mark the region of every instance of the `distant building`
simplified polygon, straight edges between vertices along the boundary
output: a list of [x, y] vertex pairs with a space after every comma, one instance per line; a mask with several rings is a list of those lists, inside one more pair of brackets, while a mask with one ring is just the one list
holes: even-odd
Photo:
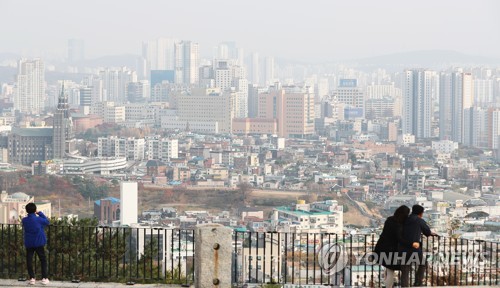
[[309, 92], [307, 87], [303, 88], [292, 86], [286, 86], [281, 89], [272, 90], [267, 93], [259, 94], [258, 107], [258, 114], [257, 118], [266, 119], [276, 119], [278, 135], [281, 137], [302, 138], [314, 134], [314, 120], [315, 116], [314, 105], [314, 94]]
[[14, 127], [8, 137], [9, 162], [13, 164], [30, 165], [35, 161], [43, 161], [52, 159], [53, 151], [52, 153], [53, 132], [53, 128], [20, 128]]
[[147, 102], [150, 98], [151, 90], [149, 82], [150, 81], [144, 80], [137, 82], [132, 82], [128, 83], [127, 90], [127, 100], [132, 103]]
[[233, 134], [242, 134], [246, 135], [251, 134], [268, 134], [272, 135], [277, 133], [277, 120], [275, 119], [246, 118], [233, 118], [232, 131]]
[[44, 62], [40, 59], [29, 60], [21, 59], [18, 63], [18, 74], [16, 78], [14, 93], [14, 109], [22, 113], [33, 114], [38, 114], [42, 112], [45, 95], [45, 69]]
[[433, 118], [432, 109], [432, 101], [433, 97], [437, 92], [437, 85], [435, 72], [426, 70], [405, 70], [403, 93], [403, 109], [402, 134], [412, 134], [419, 139], [432, 137], [431, 124]]
[[460, 143], [464, 143], [464, 110], [473, 107], [474, 97], [473, 79], [471, 73], [465, 73], [458, 71], [459, 72], [447, 73], [442, 73], [440, 76], [440, 82], [439, 87], [440, 91], [439, 114], [440, 139], [448, 139]]
[[79, 157], [77, 158], [69, 158], [63, 160], [62, 169], [62, 173], [67, 174], [94, 174], [107, 175], [119, 171], [124, 170], [127, 166], [127, 161], [125, 157], [101, 157], [93, 158]]
[[100, 200], [96, 200], [94, 203], [94, 217], [96, 217], [101, 225], [107, 224], [111, 224], [116, 221], [120, 221], [120, 199], [112, 197], [108, 197]]
[[110, 137], [98, 137], [98, 157], [124, 157], [130, 160], [143, 160], [145, 157], [145, 140], [141, 138], [139, 139], [132, 137], [127, 138], [121, 137], [112, 136]]
[[119, 213], [120, 219], [120, 225], [124, 226], [125, 225], [130, 225], [138, 222], [138, 189], [137, 182], [124, 182], [126, 181], [120, 183], [120, 207], [123, 212]]
[[175, 83], [190, 84], [197, 84], [199, 81], [199, 44], [194, 42], [188, 41], [182, 41], [175, 44]]
[[169, 162], [173, 158], [178, 158], [178, 140], [176, 139], [162, 138], [158, 136], [151, 136], [145, 138], [146, 144], [146, 155], [148, 160], [160, 160], [165, 162]]
[[84, 45], [84, 41], [81, 39], [69, 39], [68, 42], [68, 63], [74, 64], [84, 60], [85, 58]]
[[127, 93], [126, 93], [128, 84], [131, 82], [137, 82], [137, 77], [136, 72], [125, 68], [120, 69], [104, 69], [99, 72], [99, 77], [102, 82], [102, 101], [110, 101], [120, 103], [125, 103], [127, 99], [126, 100]]
[[161, 176], [165, 176], [166, 174], [167, 167], [162, 161], [158, 160], [150, 160], [146, 162], [147, 175], [152, 177]]
[[[232, 120], [235, 114], [235, 107], [236, 93], [228, 91], [224, 92], [217, 88], [212, 88], [210, 89], [194, 89], [188, 94], [179, 95], [177, 101], [178, 101], [177, 120], [170, 120], [169, 122], [175, 121], [177, 122], [181, 122], [181, 127], [186, 128], [190, 122], [210, 123], [217, 124], [219, 133], [232, 133]], [[194, 125], [189, 125], [190, 129], [196, 132]], [[216, 134], [216, 131], [211, 132]]]
[[307, 232], [305, 233], [335, 233], [341, 235], [343, 232], [343, 207], [336, 200], [329, 200], [321, 202], [317, 202], [306, 204], [304, 200], [299, 200], [294, 206], [285, 206], [274, 208], [275, 215], [273, 220], [275, 225], [280, 226], [280, 223], [286, 222], [286, 227], [281, 227], [297, 233]]
[[53, 158], [58, 159], [63, 159], [67, 153], [71, 153], [73, 149], [74, 144], [73, 139], [73, 129], [72, 120], [69, 114], [68, 98], [64, 93], [64, 87], [63, 85], [61, 93], [58, 99], [58, 104], [56, 108], [56, 112], [54, 113], [53, 124]]
[[0, 198], [0, 224], [19, 224], [22, 218], [27, 215], [25, 208], [26, 204], [31, 203], [35, 203], [38, 211], [42, 211], [47, 217], [51, 217], [51, 202], [44, 202], [36, 203], [34, 201], [34, 197], [26, 194], [22, 192], [17, 192], [10, 195], [6, 192], [2, 191]]
[[99, 102], [94, 105], [90, 106], [90, 114], [98, 115], [103, 119], [104, 123], [121, 123], [125, 121], [126, 109], [124, 105], [119, 105], [114, 102], [105, 101], [103, 102]]
[[339, 85], [334, 92], [334, 96], [338, 102], [343, 103], [347, 109], [351, 109], [356, 108], [361, 111], [360, 118], [363, 118], [365, 110], [364, 107], [365, 100], [364, 97], [364, 93], [362, 89], [358, 87], [356, 79], [340, 79]]
[[75, 133], [79, 133], [84, 132], [90, 128], [94, 128], [99, 125], [103, 124], [103, 118], [96, 115], [73, 114], [72, 117], [73, 125]]

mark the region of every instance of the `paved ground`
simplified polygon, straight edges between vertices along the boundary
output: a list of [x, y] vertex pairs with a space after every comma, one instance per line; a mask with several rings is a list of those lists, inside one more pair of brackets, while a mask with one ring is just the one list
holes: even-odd
[[[100, 288], [123, 287], [136, 287], [140, 288], [159, 287], [163, 287], [180, 288], [180, 285], [154, 284], [136, 284], [132, 286], [120, 283], [100, 283], [94, 282], [76, 283], [56, 281], [52, 281], [49, 285], [45, 286], [40, 284], [39, 282], [33, 286], [29, 285], [25, 282], [21, 282], [17, 280], [5, 279], [0, 279], [0, 287], [63, 287], [61, 288], [67, 287], [90, 288]], [[498, 286], [462, 286], [458, 287], [454, 286], [446, 286], [446, 288], [452, 288], [475, 287], [500, 287]]]
[[0, 279], [0, 287], [52, 287], [67, 287], [90, 288], [100, 288], [123, 287], [136, 287], [140, 288], [159, 287], [171, 287], [180, 288], [180, 285], [153, 284], [136, 284], [132, 286], [120, 283], [107, 283], [87, 282], [77, 283], [56, 281], [52, 281], [46, 286], [42, 285], [39, 281], [33, 286], [29, 285], [25, 282], [20, 281], [16, 280], [6, 279]]

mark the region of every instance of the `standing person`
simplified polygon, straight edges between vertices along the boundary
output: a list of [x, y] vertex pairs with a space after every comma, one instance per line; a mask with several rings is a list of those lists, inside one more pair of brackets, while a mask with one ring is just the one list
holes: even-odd
[[411, 264], [416, 263], [418, 267], [416, 272], [414, 286], [422, 286], [426, 267], [426, 260], [423, 255], [422, 246], [422, 240], [421, 235], [423, 234], [428, 237], [431, 236], [437, 236], [437, 234], [433, 233], [423, 218], [424, 207], [415, 204], [412, 208], [412, 212], [403, 225], [403, 238], [408, 239], [409, 241], [421, 243], [418, 248], [410, 247], [412, 248], [401, 246], [401, 251], [406, 253], [405, 263], [401, 267], [402, 276], [401, 277], [401, 283], [402, 287], [409, 287], [409, 276], [411, 268]]
[[384, 224], [383, 230], [375, 247], [374, 251], [378, 256], [379, 264], [385, 267], [385, 288], [392, 288], [394, 284], [394, 275], [396, 270], [401, 270], [401, 265], [397, 262], [399, 247], [404, 246], [409, 248], [412, 246], [418, 248], [419, 244], [417, 241], [413, 243], [404, 239], [402, 233], [403, 229], [403, 225], [408, 217], [410, 210], [407, 206], [403, 205], [394, 211], [394, 215], [387, 218]]
[[49, 225], [49, 219], [40, 211], [37, 212], [37, 206], [33, 203], [28, 203], [25, 208], [28, 215], [22, 219], [22, 223], [24, 231], [24, 243], [26, 248], [27, 266], [28, 272], [30, 279], [28, 283], [31, 285], [35, 285], [35, 275], [33, 269], [33, 264], [32, 262], [34, 253], [36, 252], [41, 262], [42, 274], [42, 279], [41, 284], [46, 286], [49, 282], [47, 268], [47, 263], [44, 245], [45, 247], [47, 241], [44, 229], [45, 226]]

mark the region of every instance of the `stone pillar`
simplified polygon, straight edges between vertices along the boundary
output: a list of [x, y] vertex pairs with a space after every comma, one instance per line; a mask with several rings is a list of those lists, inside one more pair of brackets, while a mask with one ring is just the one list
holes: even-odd
[[195, 288], [202, 288], [212, 287], [223, 288], [231, 288], [232, 254], [233, 250], [232, 241], [232, 230], [219, 224], [203, 224], [196, 226], [195, 231]]

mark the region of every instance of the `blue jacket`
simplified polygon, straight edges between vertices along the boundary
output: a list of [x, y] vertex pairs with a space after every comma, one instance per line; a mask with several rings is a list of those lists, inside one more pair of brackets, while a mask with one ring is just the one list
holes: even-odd
[[22, 219], [22, 223], [24, 230], [24, 243], [26, 248], [31, 248], [44, 246], [47, 242], [45, 233], [44, 228], [45, 226], [49, 225], [49, 220], [42, 212], [38, 212], [38, 218], [35, 213], [31, 213]]

